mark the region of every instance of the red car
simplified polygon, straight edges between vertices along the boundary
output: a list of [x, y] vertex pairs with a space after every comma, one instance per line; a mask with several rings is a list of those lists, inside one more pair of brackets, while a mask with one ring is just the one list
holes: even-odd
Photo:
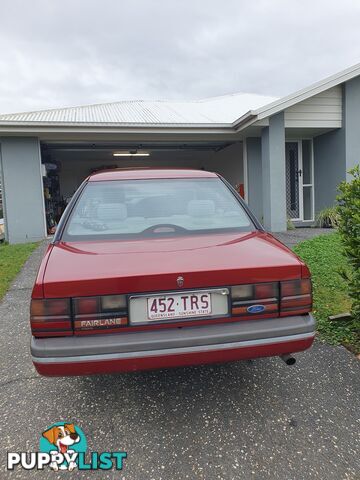
[[203, 171], [172, 169], [102, 171], [87, 178], [74, 196], [63, 215], [54, 238], [41, 264], [33, 290], [31, 304], [32, 358], [38, 373], [48, 376], [82, 375], [129, 371], [239, 360], [268, 356], [280, 356], [290, 365], [296, 360], [290, 354], [310, 348], [315, 334], [315, 323], [311, 314], [312, 300], [310, 273], [305, 264], [292, 252], [263, 229], [242, 200], [227, 182], [217, 174]]

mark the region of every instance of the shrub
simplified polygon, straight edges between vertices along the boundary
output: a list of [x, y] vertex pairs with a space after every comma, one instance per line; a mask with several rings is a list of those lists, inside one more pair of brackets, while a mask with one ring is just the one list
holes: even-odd
[[350, 266], [350, 271], [344, 272], [344, 276], [348, 282], [349, 288], [349, 294], [352, 300], [352, 313], [356, 322], [359, 322], [359, 330], [360, 328], [360, 166], [358, 165], [348, 172], [354, 177], [350, 182], [342, 182], [339, 186], [340, 195], [337, 198], [339, 204], [337, 208], [339, 216], [339, 231]]
[[317, 223], [317, 225], [323, 228], [335, 228], [338, 226], [339, 220], [339, 214], [336, 206], [333, 207], [325, 208], [319, 212], [316, 219]]

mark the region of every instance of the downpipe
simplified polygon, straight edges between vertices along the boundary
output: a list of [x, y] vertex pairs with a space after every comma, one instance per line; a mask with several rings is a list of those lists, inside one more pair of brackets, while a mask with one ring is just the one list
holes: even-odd
[[292, 356], [289, 354], [285, 354], [280, 356], [280, 357], [286, 364], [286, 365], [290, 366], [295, 364], [296, 363], [296, 359]]

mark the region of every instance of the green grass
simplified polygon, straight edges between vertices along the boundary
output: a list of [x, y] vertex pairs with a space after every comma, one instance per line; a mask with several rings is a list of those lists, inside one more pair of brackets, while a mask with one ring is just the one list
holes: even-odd
[[12, 281], [19, 272], [21, 268], [29, 256], [38, 245], [38, 243], [33, 243], [10, 245], [0, 243], [0, 299], [2, 298]]
[[332, 234], [319, 236], [301, 243], [294, 248], [295, 253], [305, 261], [311, 271], [313, 284], [314, 315], [317, 321], [317, 326], [321, 337], [330, 344], [343, 344], [356, 353], [360, 353], [360, 326], [354, 321], [329, 321], [328, 316], [351, 311], [351, 301], [347, 292], [347, 285], [345, 281], [339, 273], [342, 269], [348, 269], [347, 260], [343, 252], [343, 248], [338, 233]]

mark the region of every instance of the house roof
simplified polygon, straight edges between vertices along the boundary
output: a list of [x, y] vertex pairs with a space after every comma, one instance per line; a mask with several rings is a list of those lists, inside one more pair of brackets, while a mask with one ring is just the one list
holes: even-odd
[[280, 98], [269, 104], [262, 106], [257, 109], [251, 110], [234, 122], [233, 126], [238, 129], [245, 125], [246, 127], [248, 122], [253, 123], [258, 120], [266, 118], [307, 99], [329, 89], [352, 79], [360, 75], [360, 63], [359, 63], [344, 70], [326, 78], [307, 87], [284, 97]]
[[122, 101], [118, 102], [39, 111], [0, 115], [0, 124], [48, 124], [87, 125], [159, 125], [230, 124], [251, 109], [258, 108], [274, 101], [276, 97], [264, 96], [255, 94], [239, 93], [195, 101], [147, 101], [141, 100], [135, 101]]
[[47, 110], [0, 115], [0, 130], [5, 127], [32, 127], [36, 126], [43, 127], [90, 127], [94, 126], [107, 127], [180, 127], [209, 127], [220, 126], [228, 128], [233, 131], [239, 131], [260, 120], [275, 114], [291, 106], [360, 75], [360, 64], [357, 64], [283, 98], [278, 98], [254, 94], [240, 93], [192, 101], [163, 101], [132, 100], [109, 103]]

